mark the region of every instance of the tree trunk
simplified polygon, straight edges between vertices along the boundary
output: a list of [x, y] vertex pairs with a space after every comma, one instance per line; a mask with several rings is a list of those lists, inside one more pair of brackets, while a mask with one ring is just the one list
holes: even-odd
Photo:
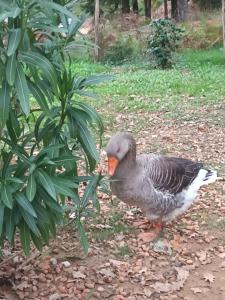
[[171, 0], [171, 18], [177, 20], [178, 18], [177, 4], [177, 0]]
[[139, 9], [138, 6], [138, 0], [133, 0], [132, 4], [133, 8], [133, 12], [138, 14]]
[[185, 21], [187, 20], [188, 6], [187, 0], [178, 0], [177, 3], [178, 17], [178, 21]]
[[224, 51], [224, 56], [225, 54], [225, 0], [222, 0], [222, 16], [223, 30], [223, 37]]
[[168, 4], [167, 0], [164, 0], [164, 18], [167, 19], [168, 19]]
[[95, 59], [98, 60], [99, 60], [99, 52], [100, 54], [99, 47], [99, 17], [100, 13], [99, 0], [95, 0], [95, 29], [94, 27], [95, 31]]
[[144, 0], [145, 13], [145, 17], [146, 17], [151, 19], [151, 0]]
[[129, 0], [122, 0], [122, 13], [130, 13], [130, 7]]

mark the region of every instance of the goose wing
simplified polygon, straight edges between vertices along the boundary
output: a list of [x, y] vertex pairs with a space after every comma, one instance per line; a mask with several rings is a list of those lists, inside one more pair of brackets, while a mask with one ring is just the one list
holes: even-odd
[[153, 156], [147, 155], [143, 157], [141, 155], [139, 161], [142, 166], [150, 177], [154, 187], [156, 189], [163, 192], [168, 192], [174, 194], [180, 193], [184, 189], [188, 187], [194, 180], [198, 176], [199, 170], [203, 167], [203, 163], [194, 162], [190, 160], [182, 158], [161, 156]]

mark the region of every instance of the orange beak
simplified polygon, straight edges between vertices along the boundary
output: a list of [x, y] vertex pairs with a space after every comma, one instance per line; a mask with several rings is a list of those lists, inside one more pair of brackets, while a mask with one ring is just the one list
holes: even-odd
[[112, 156], [111, 156], [109, 157], [108, 158], [108, 174], [111, 176], [113, 176], [115, 172], [117, 166], [119, 162], [120, 161], [116, 158]]

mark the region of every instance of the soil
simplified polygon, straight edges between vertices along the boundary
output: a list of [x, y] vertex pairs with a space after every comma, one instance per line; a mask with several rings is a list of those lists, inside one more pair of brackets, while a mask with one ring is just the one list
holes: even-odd
[[[165, 228], [162, 236], [154, 241], [150, 241], [149, 236], [150, 228], [142, 223], [146, 220], [138, 208], [129, 207], [116, 199], [100, 193], [101, 211], [97, 217], [87, 221], [86, 228], [88, 233], [90, 246], [88, 254], [84, 254], [80, 246], [78, 236], [72, 225], [59, 229], [57, 239], [44, 249], [42, 255], [35, 250], [28, 259], [22, 255], [19, 244], [13, 249], [5, 247], [3, 261], [0, 261], [0, 299], [34, 299], [38, 300], [75, 299], [144, 300], [142, 299], [163, 300], [181, 299], [186, 300], [225, 300], [225, 184], [223, 180], [202, 188], [196, 201], [187, 213]], [[133, 132], [137, 141], [139, 153], [148, 152], [157, 152], [180, 156], [202, 161], [213, 168], [218, 170], [220, 177], [225, 175], [225, 129], [219, 120], [223, 117], [222, 110], [218, 110], [207, 107], [201, 108], [197, 111], [186, 111], [186, 118], [174, 119], [167, 119], [163, 113], [148, 113], [144, 111], [140, 111], [133, 113], [115, 113], [109, 104], [104, 113], [110, 114], [108, 119], [113, 120], [106, 128], [105, 138], [109, 137], [112, 131], [127, 130]], [[105, 173], [105, 154], [103, 150], [101, 165]]]

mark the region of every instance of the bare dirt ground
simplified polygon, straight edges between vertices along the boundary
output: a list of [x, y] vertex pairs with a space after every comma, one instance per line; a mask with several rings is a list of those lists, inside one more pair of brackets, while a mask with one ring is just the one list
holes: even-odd
[[[170, 226], [165, 228], [163, 236], [153, 242], [149, 242], [147, 229], [142, 227], [140, 223], [144, 218], [141, 212], [137, 209], [126, 205], [105, 195], [100, 195], [101, 203], [101, 214], [95, 219], [89, 220], [86, 227], [89, 235], [90, 247], [87, 257], [82, 253], [76, 232], [69, 226], [58, 232], [57, 240], [52, 243], [41, 255], [35, 250], [30, 258], [23, 257], [17, 245], [14, 250], [10, 249], [4, 252], [4, 260], [0, 262], [0, 299], [34, 299], [38, 300], [77, 299], [141, 300], [146, 299], [159, 300], [198, 300], [207, 298], [207, 300], [225, 300], [225, 182], [221, 181], [201, 189], [197, 201], [188, 212]], [[135, 113], [119, 114], [112, 116], [114, 120], [106, 130], [106, 138], [113, 131], [125, 129], [133, 132], [137, 140], [138, 152], [157, 152], [181, 156], [202, 161], [218, 170], [220, 174], [225, 175], [225, 129], [217, 121], [224, 117], [221, 110], [215, 115], [215, 110], [207, 111], [207, 108], [201, 108], [196, 115], [193, 111], [186, 112], [187, 120], [165, 119], [162, 113], [148, 113], [141, 111]], [[102, 165], [106, 162], [102, 153]]]

